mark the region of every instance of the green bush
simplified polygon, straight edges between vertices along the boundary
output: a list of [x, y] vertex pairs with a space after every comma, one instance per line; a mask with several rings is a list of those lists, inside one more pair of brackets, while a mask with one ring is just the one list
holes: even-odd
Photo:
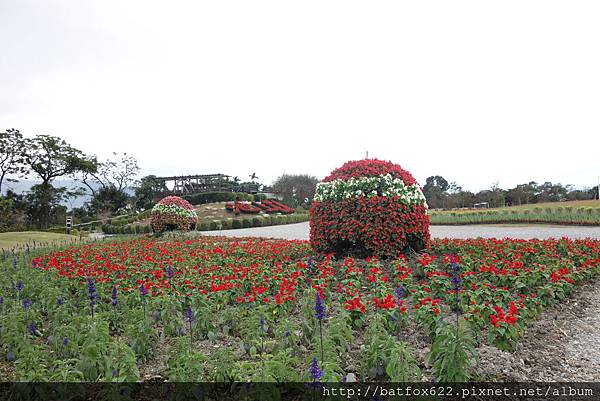
[[239, 219], [236, 219], [232, 220], [232, 227], [233, 229], [237, 229], [242, 228], [242, 221]]
[[221, 221], [222, 227], [222, 229], [226, 230], [227, 229], [231, 229], [232, 227], [232, 219], [229, 218]]
[[248, 228], [252, 227], [252, 219], [247, 218], [243, 218], [245, 219], [242, 219], [242, 227], [244, 228]]
[[264, 225], [263, 221], [264, 219], [260, 217], [255, 217], [253, 218], [252, 219], [252, 226], [255, 227], [260, 227]]
[[209, 229], [209, 223], [205, 221], [203, 221], [197, 225], [197, 230], [200, 231], [208, 231]]
[[209, 227], [210, 230], [218, 230], [222, 229], [222, 222], [217, 220], [214, 220], [210, 222]]

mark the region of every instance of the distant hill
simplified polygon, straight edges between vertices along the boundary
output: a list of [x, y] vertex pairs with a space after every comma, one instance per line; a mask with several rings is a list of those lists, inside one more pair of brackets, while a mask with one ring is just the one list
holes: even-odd
[[[3, 183], [2, 195], [4, 195], [9, 188], [16, 193], [21, 194], [29, 191], [32, 186], [39, 183], [39, 181], [29, 180], [22, 180], [16, 183], [8, 182]], [[51, 183], [56, 187], [65, 187], [72, 190], [82, 187], [89, 191], [81, 182], [74, 180], [56, 180]], [[91, 199], [91, 195], [83, 195], [72, 200], [72, 207], [77, 208], [83, 206], [85, 202], [87, 202]], [[131, 188], [126, 188], [125, 192], [132, 196], [135, 191]], [[66, 201], [60, 203], [70, 209], [70, 203]], [[95, 188], [99, 188], [100, 185], [91, 184]]]

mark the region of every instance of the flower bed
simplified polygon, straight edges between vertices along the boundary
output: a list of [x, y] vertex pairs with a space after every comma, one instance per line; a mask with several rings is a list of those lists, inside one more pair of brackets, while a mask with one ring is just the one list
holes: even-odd
[[[290, 208], [282, 203], [274, 200], [264, 200], [261, 202], [250, 202], [252, 203], [238, 202], [237, 205], [240, 212], [245, 213], [253, 214], [260, 213], [262, 210], [266, 213], [273, 213], [292, 214], [296, 211], [294, 209]], [[226, 203], [226, 209], [233, 212], [236, 205], [232, 202]]]
[[339, 256], [350, 255], [388, 257], [395, 257], [408, 249], [421, 250], [427, 246], [429, 239], [429, 218], [426, 213], [427, 205], [422, 191], [410, 173], [390, 162], [369, 159], [350, 162], [335, 170], [318, 185], [311, 209], [311, 226], [310, 237], [312, 246], [316, 251], [325, 253], [332, 252]]
[[[209, 381], [227, 378], [237, 381], [311, 381], [318, 372], [324, 381], [338, 381], [351, 372], [361, 380], [430, 380], [433, 374], [440, 381], [456, 378], [436, 369], [442, 350], [438, 343], [460, 322], [460, 334], [468, 327], [478, 345], [489, 345], [510, 351], [528, 327], [547, 306], [562, 301], [580, 284], [600, 274], [600, 242], [592, 240], [433, 240], [428, 252], [411, 258], [401, 256], [387, 263], [371, 259], [315, 257], [306, 241], [208, 238], [159, 241], [143, 238], [130, 241], [90, 244], [33, 257], [23, 254], [19, 260], [4, 259], [0, 279], [3, 307], [0, 319], [0, 345], [15, 361], [14, 380], [140, 380], [138, 366], [152, 355], [167, 361], [161, 376], [171, 381]], [[428, 346], [431, 371], [413, 347]], [[210, 344], [204, 356], [195, 351], [199, 343]], [[157, 348], [159, 331], [168, 347]], [[425, 345], [416, 339], [429, 337], [431, 344]], [[37, 364], [23, 363], [34, 358]]]
[[[247, 202], [237, 202], [237, 206], [239, 211], [243, 213], [252, 214], [256, 214], [260, 213], [261, 209], [256, 207], [251, 204]], [[230, 202], [225, 204], [225, 206], [228, 211], [234, 212], [235, 206], [234, 202]]]

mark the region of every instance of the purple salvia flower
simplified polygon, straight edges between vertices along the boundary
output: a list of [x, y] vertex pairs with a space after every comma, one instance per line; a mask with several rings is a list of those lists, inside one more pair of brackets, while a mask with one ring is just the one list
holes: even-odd
[[27, 299], [23, 299], [22, 302], [22, 306], [24, 309], [28, 309], [31, 305], [31, 301]]
[[140, 294], [143, 298], [144, 297], [148, 294], [148, 291], [145, 285], [143, 284], [141, 284], [139, 288]]
[[0, 304], [1, 306], [4, 302], [4, 298], [2, 297], [0, 297]]
[[112, 371], [112, 377], [114, 378], [118, 377], [118, 370], [114, 369]]
[[94, 304], [95, 306], [97, 296], [95, 283], [92, 279], [88, 279], [87, 284], [88, 297], [90, 301], [91, 315], [93, 319], [94, 316]]
[[15, 289], [20, 292], [21, 291], [24, 289], [24, 285], [23, 282], [19, 281], [18, 281], [15, 286]]
[[404, 286], [400, 286], [395, 289], [395, 294], [397, 298], [398, 303], [400, 303], [400, 301], [405, 295], [405, 291], [403, 287]]
[[174, 273], [172, 266], [170, 266], [166, 269], [166, 273], [169, 280], [173, 279]]
[[192, 323], [194, 322], [194, 316], [193, 311], [191, 306], [189, 306], [186, 311], [185, 318], [187, 322], [191, 324]]
[[17, 266], [17, 262], [16, 258], [13, 258], [12, 264], [13, 268], [15, 268], [16, 270]]
[[57, 298], [56, 302], [57, 306], [62, 306], [64, 304], [64, 300], [61, 298]]
[[285, 331], [284, 333], [284, 337], [287, 338], [290, 336], [290, 332], [289, 331]]
[[315, 381], [319, 379], [323, 376], [323, 371], [319, 368], [317, 358], [313, 357], [309, 370], [311, 379]]
[[67, 339], [66, 336], [63, 340], [63, 346], [66, 347], [69, 343], [68, 337]]
[[458, 292], [460, 288], [461, 281], [460, 274], [460, 266], [457, 262], [452, 262], [450, 268], [451, 266], [451, 282], [453, 285], [453, 291]]
[[88, 297], [92, 305], [95, 304], [96, 298], [97, 298], [96, 287], [94, 282], [92, 279], [88, 279], [87, 282]]
[[460, 290], [461, 280], [459, 276], [457, 275], [456, 275], [451, 278], [451, 282], [453, 285], [453, 290], [457, 292]]
[[263, 316], [261, 316], [260, 319], [260, 324], [261, 332], [264, 333], [265, 331], [265, 320]]
[[322, 321], [325, 317], [325, 307], [323, 301], [319, 292], [316, 293], [315, 308], [314, 306], [315, 312], [315, 316], [318, 320]]
[[37, 328], [35, 322], [31, 322], [27, 327], [27, 329], [30, 334], [35, 336]]
[[112, 306], [115, 307], [117, 306], [118, 302], [118, 294], [116, 285], [113, 285], [111, 296], [112, 300]]

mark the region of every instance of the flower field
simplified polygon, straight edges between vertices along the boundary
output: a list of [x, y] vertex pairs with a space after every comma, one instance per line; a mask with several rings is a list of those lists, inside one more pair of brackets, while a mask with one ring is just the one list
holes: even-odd
[[[169, 381], [343, 381], [351, 377], [359, 380], [430, 381], [486, 380], [491, 378], [474, 376], [472, 368], [477, 362], [477, 347], [484, 344], [511, 351], [528, 326], [547, 307], [564, 299], [582, 282], [588, 281], [600, 272], [600, 242], [593, 240], [513, 240], [507, 239], [433, 240], [425, 252], [385, 261], [315, 256], [307, 241], [268, 240], [253, 238], [152, 239], [143, 237], [119, 242], [101, 242], [36, 254], [6, 255], [0, 267], [0, 377], [4, 380], [49, 381], [137, 381], [151, 377]], [[424, 355], [419, 349], [425, 342], [430, 350]]]

